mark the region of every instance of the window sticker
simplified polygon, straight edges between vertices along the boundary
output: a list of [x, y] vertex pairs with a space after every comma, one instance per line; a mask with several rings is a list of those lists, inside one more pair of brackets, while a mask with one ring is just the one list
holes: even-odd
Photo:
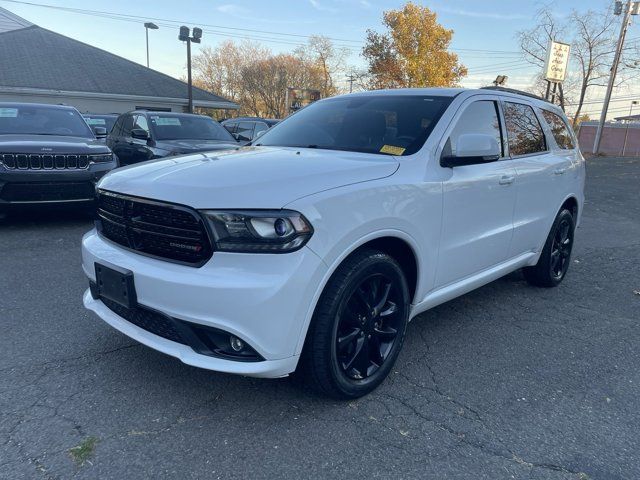
[[105, 119], [99, 118], [87, 118], [85, 119], [87, 123], [87, 124], [91, 126], [98, 125], [104, 126], [106, 124]]
[[180, 126], [181, 124], [180, 119], [175, 117], [167, 117], [151, 116], [151, 120], [158, 126]]
[[9, 117], [16, 118], [18, 115], [18, 109], [16, 108], [0, 108], [0, 117]]
[[384, 145], [380, 150], [381, 153], [385, 153], [398, 156], [403, 154], [405, 150], [405, 148], [396, 146], [388, 145]]

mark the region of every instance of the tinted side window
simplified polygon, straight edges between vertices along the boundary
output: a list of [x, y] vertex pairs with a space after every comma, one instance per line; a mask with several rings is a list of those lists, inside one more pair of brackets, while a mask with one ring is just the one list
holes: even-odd
[[238, 140], [243, 141], [248, 141], [252, 140], [253, 130], [254, 126], [254, 122], [240, 122], [238, 125], [237, 134]]
[[142, 129], [149, 133], [149, 129], [147, 120], [145, 116], [143, 115], [138, 115], [135, 120], [134, 127], [134, 128], [138, 129]]
[[224, 125], [225, 129], [231, 133], [236, 133], [237, 122], [229, 122]]
[[260, 132], [268, 130], [269, 126], [266, 124], [262, 122], [256, 122], [255, 125], [255, 129], [253, 134], [253, 138], [257, 138], [256, 137]]
[[122, 126], [123, 122], [123, 118], [121, 115], [116, 121], [116, 122], [111, 130], [109, 134], [113, 136], [120, 136], [121, 134]]
[[531, 106], [517, 103], [505, 102], [504, 107], [505, 121], [507, 132], [510, 154], [514, 156], [531, 154], [541, 152], [546, 150], [546, 146], [544, 134], [540, 124]]
[[558, 115], [552, 112], [546, 110], [542, 110], [543, 116], [545, 120], [551, 128], [553, 136], [558, 146], [562, 149], [574, 149], [575, 147], [569, 130], [564, 120]]
[[127, 137], [131, 136], [131, 131], [133, 127], [133, 116], [131, 115], [125, 115], [123, 118], [121, 136]]
[[455, 155], [457, 142], [459, 137], [464, 134], [484, 134], [494, 136], [501, 148], [501, 156], [503, 156], [502, 148], [503, 144], [497, 106], [494, 101], [476, 101], [466, 108], [458, 120], [450, 135], [448, 144], [445, 150], [445, 155]]

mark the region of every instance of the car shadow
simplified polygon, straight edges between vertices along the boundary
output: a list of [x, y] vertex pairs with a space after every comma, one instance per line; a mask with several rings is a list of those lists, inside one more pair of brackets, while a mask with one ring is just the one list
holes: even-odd
[[95, 214], [92, 208], [84, 207], [54, 207], [35, 208], [24, 208], [5, 213], [0, 213], [0, 229], [11, 227], [20, 228], [37, 227], [41, 228], [67, 226], [71, 227], [76, 226], [86, 226], [94, 221]]

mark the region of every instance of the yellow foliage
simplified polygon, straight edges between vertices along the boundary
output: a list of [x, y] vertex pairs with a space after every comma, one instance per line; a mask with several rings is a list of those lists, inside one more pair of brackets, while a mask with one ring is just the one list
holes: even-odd
[[402, 9], [385, 11], [383, 15], [383, 22], [389, 31], [385, 35], [369, 31], [363, 54], [369, 62], [369, 72], [373, 78], [373, 86], [378, 88], [409, 87], [445, 87], [456, 86], [461, 78], [467, 75], [467, 69], [459, 63], [457, 55], [448, 51], [454, 30], [448, 30], [438, 23], [436, 14], [428, 8], [409, 2]]

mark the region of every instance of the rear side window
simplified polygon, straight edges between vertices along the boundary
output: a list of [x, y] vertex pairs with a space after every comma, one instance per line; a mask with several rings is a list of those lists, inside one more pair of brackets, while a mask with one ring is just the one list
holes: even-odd
[[455, 155], [457, 142], [459, 137], [464, 134], [484, 134], [494, 136], [502, 152], [502, 138], [497, 106], [494, 101], [476, 101], [466, 108], [458, 120], [450, 135], [449, 140], [445, 148], [445, 155]]
[[505, 102], [504, 109], [505, 121], [507, 132], [510, 155], [515, 156], [533, 154], [545, 151], [546, 149], [545, 137], [541, 126], [531, 106], [517, 103]]
[[560, 116], [552, 112], [546, 110], [542, 110], [543, 116], [545, 120], [551, 128], [553, 136], [559, 148], [564, 149], [574, 149], [575, 147], [570, 133], [566, 123]]

